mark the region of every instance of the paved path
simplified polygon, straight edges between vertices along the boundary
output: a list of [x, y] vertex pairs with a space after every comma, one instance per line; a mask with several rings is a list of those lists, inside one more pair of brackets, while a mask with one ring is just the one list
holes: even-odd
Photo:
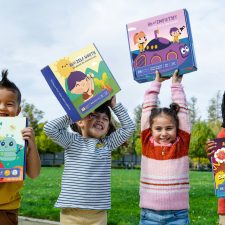
[[59, 222], [52, 221], [39, 219], [32, 218], [19, 216], [19, 225], [59, 225]]

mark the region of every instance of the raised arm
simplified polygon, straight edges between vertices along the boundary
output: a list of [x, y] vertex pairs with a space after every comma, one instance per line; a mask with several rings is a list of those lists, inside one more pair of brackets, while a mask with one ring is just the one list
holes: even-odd
[[119, 120], [120, 124], [121, 124], [121, 128], [119, 128], [114, 132], [107, 137], [106, 139], [108, 143], [108, 144], [112, 150], [120, 146], [130, 138], [135, 129], [135, 126], [129, 115], [126, 110], [121, 103], [120, 103], [113, 105], [112, 108], [113, 111]]
[[141, 126], [141, 131], [145, 130], [145, 129], [149, 128], [149, 118], [151, 113], [151, 109], [157, 107], [158, 105], [158, 96], [160, 92], [161, 84], [161, 83], [170, 78], [161, 78], [159, 73], [160, 72], [156, 71], [156, 76], [155, 80], [151, 82], [150, 87], [145, 93], [144, 97], [144, 101], [142, 107]]
[[74, 135], [70, 132], [67, 130], [69, 125], [72, 124], [72, 120], [70, 119], [68, 115], [61, 116], [63, 117], [58, 118], [46, 123], [44, 127], [44, 131], [46, 134], [48, 136], [56, 143], [63, 147], [63, 148], [67, 148], [74, 140]]
[[183, 87], [181, 83], [182, 79], [182, 76], [179, 76], [176, 70], [172, 78], [171, 92], [172, 94], [172, 101], [180, 106], [180, 109], [178, 113], [179, 123], [179, 129], [180, 129], [189, 133], [190, 133], [191, 128], [189, 116], [187, 104], [186, 98]]

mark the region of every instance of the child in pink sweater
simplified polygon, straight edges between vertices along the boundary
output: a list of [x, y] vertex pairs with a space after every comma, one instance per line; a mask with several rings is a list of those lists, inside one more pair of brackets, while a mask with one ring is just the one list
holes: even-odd
[[173, 73], [171, 90], [172, 96], [172, 103], [169, 108], [157, 108], [158, 96], [162, 82], [169, 78], [161, 78], [157, 71], [155, 81], [151, 82], [151, 87], [145, 94], [142, 112], [141, 125], [142, 154], [140, 188], [140, 198], [141, 216], [140, 225], [158, 224], [177, 225], [189, 224], [188, 212], [189, 204], [189, 165], [188, 154], [190, 138], [190, 124], [185, 94], [181, 84], [182, 76], [178, 76], [178, 70]]

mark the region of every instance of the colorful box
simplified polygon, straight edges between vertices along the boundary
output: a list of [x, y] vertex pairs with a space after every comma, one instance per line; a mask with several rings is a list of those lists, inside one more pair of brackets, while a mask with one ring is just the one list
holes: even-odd
[[133, 76], [134, 80], [140, 83], [155, 80], [155, 71], [158, 70], [161, 74], [162, 77], [171, 77], [175, 69], [179, 69], [179, 74], [184, 74], [197, 70], [190, 24], [188, 13], [186, 9], [182, 9], [173, 12], [130, 23], [126, 25], [128, 38]]
[[106, 64], [94, 44], [90, 44], [84, 48], [58, 60], [42, 69], [41, 71], [53, 92], [66, 112], [74, 122], [78, 121], [86, 116], [99, 106], [108, 100], [113, 96], [120, 91], [120, 88]]
[[25, 179], [26, 169], [26, 144], [22, 136], [21, 132], [27, 125], [27, 117], [0, 117], [0, 182], [8, 182], [21, 181]]
[[212, 168], [214, 181], [215, 193], [217, 197], [225, 197], [225, 138], [218, 138], [213, 140], [216, 142], [216, 147], [213, 155], [211, 158]]

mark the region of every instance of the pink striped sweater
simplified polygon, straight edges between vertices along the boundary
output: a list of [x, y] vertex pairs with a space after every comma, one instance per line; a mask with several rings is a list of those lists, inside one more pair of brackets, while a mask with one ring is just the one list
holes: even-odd
[[[156, 210], [172, 210], [189, 209], [189, 165], [188, 152], [190, 137], [190, 125], [185, 95], [181, 84], [177, 83], [171, 85], [172, 101], [180, 105], [180, 111], [178, 112], [179, 124], [178, 136], [175, 143], [164, 146], [159, 145], [158, 143], [154, 141], [149, 128], [149, 118], [151, 111], [151, 109], [157, 106], [158, 96], [160, 91], [161, 83], [153, 81], [150, 89], [146, 91], [143, 104], [141, 124], [142, 153], [140, 187], [140, 207]], [[166, 153], [162, 155], [162, 149]]]

